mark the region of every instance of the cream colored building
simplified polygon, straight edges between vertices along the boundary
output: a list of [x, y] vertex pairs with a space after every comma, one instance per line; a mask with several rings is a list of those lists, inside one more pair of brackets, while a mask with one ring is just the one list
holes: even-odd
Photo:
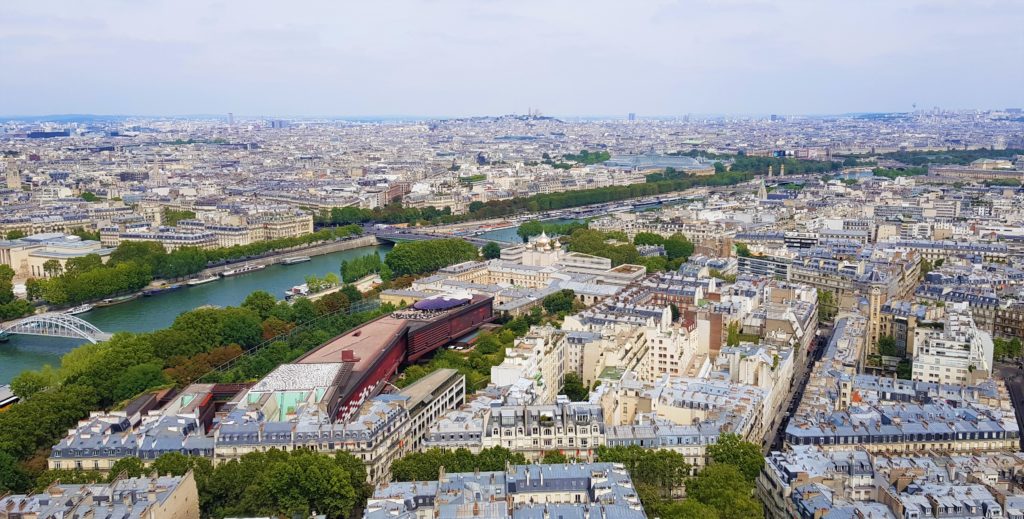
[[79, 258], [94, 254], [99, 256], [102, 262], [106, 262], [114, 249], [103, 246], [100, 242], [91, 240], [82, 240], [78, 237], [61, 233], [48, 233], [28, 236], [20, 239], [8, 241], [0, 241], [0, 264], [9, 265], [15, 272], [15, 279], [42, 278], [51, 277], [44, 267], [48, 261], [55, 260], [60, 264], [60, 270], [56, 274], [62, 273], [68, 260], [74, 258]]

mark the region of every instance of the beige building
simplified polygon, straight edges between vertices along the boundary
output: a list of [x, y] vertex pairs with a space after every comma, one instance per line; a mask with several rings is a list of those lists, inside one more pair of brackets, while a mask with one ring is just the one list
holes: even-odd
[[[68, 260], [74, 258], [79, 258], [94, 254], [99, 256], [102, 262], [106, 262], [113, 250], [103, 246], [99, 241], [83, 240], [78, 237], [61, 233], [48, 233], [28, 236], [20, 239], [0, 242], [0, 264], [9, 265], [15, 272], [15, 279], [20, 280], [51, 277], [51, 274], [59, 275], [64, 269]], [[59, 262], [60, 270], [56, 272], [47, 272], [43, 265], [52, 260]]]
[[181, 477], [159, 477], [119, 478], [110, 483], [80, 484], [60, 484], [56, 482], [47, 487], [42, 493], [25, 495], [8, 495], [0, 497], [0, 519], [56, 519], [73, 517], [88, 518], [149, 519], [200, 519], [199, 497], [193, 473], [190, 471]]

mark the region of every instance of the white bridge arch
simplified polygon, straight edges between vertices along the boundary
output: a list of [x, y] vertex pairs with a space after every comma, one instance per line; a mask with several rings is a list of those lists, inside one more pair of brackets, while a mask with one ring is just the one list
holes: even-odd
[[84, 339], [92, 343], [102, 342], [110, 338], [111, 334], [104, 332], [92, 324], [73, 315], [62, 313], [44, 313], [17, 320], [0, 327], [0, 335], [16, 334]]

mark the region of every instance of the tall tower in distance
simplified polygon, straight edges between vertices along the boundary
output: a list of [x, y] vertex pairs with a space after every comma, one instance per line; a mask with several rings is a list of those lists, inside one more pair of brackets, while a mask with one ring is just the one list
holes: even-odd
[[229, 112], [227, 115], [227, 122], [229, 126], [233, 126], [234, 124], [234, 118], [233, 113]]
[[628, 114], [628, 121], [631, 122], [635, 122], [636, 120], [636, 113], [631, 112], [629, 113]]
[[20, 172], [16, 160], [10, 157], [6, 162], [5, 167], [6, 188], [17, 191], [21, 189], [21, 179]]

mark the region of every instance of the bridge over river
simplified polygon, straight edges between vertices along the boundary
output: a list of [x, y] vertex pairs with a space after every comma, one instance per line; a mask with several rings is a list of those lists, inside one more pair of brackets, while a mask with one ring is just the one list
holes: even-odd
[[111, 334], [104, 332], [92, 324], [73, 315], [62, 313], [43, 313], [10, 322], [0, 326], [0, 339], [5, 339], [12, 335], [29, 335], [78, 339], [83, 339], [95, 344], [109, 339]]

